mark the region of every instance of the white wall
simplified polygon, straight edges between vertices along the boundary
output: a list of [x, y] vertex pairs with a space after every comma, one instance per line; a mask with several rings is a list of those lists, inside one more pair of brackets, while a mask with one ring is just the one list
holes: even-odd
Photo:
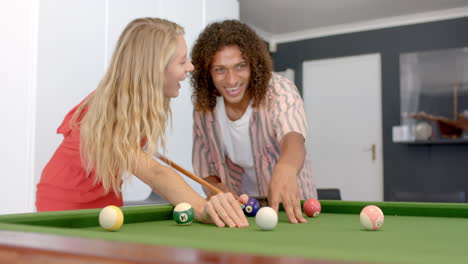
[[70, 110], [95, 88], [104, 71], [105, 27], [105, 1], [86, 0], [76, 1], [40, 0], [39, 9], [37, 59], [36, 111], [35, 149], [34, 188], [44, 167], [64, 137], [55, 133], [58, 127], [69, 110]]
[[0, 166], [1, 170], [0, 183], [0, 213], [21, 212], [31, 210], [33, 191], [32, 175], [33, 171], [33, 146], [32, 142], [34, 127], [34, 63], [35, 26], [37, 11], [37, 0], [20, 0], [16, 1], [0, 1], [0, 79], [2, 95], [0, 97], [0, 122], [1, 126], [0, 133]]
[[[0, 187], [0, 214], [34, 211], [35, 185], [43, 168], [63, 138], [56, 134], [56, 130], [67, 112], [95, 88], [103, 73], [111, 55], [118, 37], [126, 24], [136, 17], [151, 16], [158, 16], [170, 19], [185, 27], [187, 44], [190, 48], [198, 34], [209, 21], [239, 17], [239, 6], [237, 0], [141, 0], [137, 1], [125, 0], [19, 0], [15, 1], [1, 1], [0, 6], [0, 39], [2, 47], [0, 51], [0, 79], [3, 93], [0, 100], [1, 144], [0, 156], [2, 172], [2, 183]], [[180, 96], [173, 101], [173, 130], [168, 132], [169, 157], [191, 171], [192, 125], [192, 107], [189, 82], [185, 81]], [[131, 200], [144, 198], [150, 191], [147, 187], [135, 180], [125, 188], [125, 198]], [[201, 188], [195, 183], [189, 183], [201, 194]]]

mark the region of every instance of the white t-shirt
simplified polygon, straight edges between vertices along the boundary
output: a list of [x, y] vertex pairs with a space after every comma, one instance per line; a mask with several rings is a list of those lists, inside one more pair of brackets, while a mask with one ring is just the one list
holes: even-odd
[[258, 188], [258, 181], [254, 166], [253, 154], [249, 126], [250, 118], [252, 114], [253, 110], [251, 103], [250, 103], [242, 117], [235, 121], [231, 121], [227, 116], [223, 97], [218, 95], [217, 99], [216, 110], [223, 140], [223, 145], [228, 157], [236, 164], [244, 169], [244, 173], [241, 186], [241, 192], [251, 196], [258, 196], [259, 193]]

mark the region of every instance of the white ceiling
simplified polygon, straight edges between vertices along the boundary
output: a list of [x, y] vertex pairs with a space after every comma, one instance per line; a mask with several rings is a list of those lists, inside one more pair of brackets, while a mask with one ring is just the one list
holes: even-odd
[[292, 34], [307, 32], [321, 32], [322, 36], [324, 31], [332, 32], [350, 25], [354, 25], [354, 32], [359, 28], [368, 29], [379, 23], [384, 28], [386, 24], [393, 25], [397, 19], [407, 24], [449, 18], [468, 16], [468, 0], [239, 0], [240, 10], [240, 20], [255, 28], [260, 35], [268, 40], [275, 39], [279, 42], [286, 41], [288, 37], [297, 38]]

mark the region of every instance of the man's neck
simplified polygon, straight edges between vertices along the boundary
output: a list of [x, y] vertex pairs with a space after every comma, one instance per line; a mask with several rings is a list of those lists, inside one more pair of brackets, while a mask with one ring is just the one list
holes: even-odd
[[233, 104], [225, 101], [224, 100], [225, 106], [226, 114], [231, 121], [235, 121], [240, 119], [244, 114], [248, 107], [250, 103], [250, 97], [246, 96], [238, 103]]

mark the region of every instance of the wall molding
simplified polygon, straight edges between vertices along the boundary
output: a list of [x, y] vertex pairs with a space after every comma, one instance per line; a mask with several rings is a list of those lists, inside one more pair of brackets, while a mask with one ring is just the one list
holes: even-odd
[[282, 34], [274, 34], [252, 27], [264, 40], [276, 44], [297, 41], [307, 39], [311, 39], [328, 36], [342, 34], [372, 30], [422, 23], [459, 18], [464, 17], [468, 17], [468, 7], [464, 7], [462, 8], [455, 8], [429, 12], [425, 12], [409, 15], [396, 16], [379, 19], [365, 21], [318, 28]]
[[28, 195], [26, 199], [25, 212], [32, 212], [36, 211], [35, 203], [36, 199], [36, 177], [35, 173], [36, 167], [35, 168], [36, 150], [36, 128], [37, 96], [36, 94], [38, 81], [38, 49], [39, 27], [39, 16], [40, 0], [31, 0], [31, 7], [29, 15], [30, 21], [29, 30], [30, 28], [30, 37], [28, 50], [29, 60], [26, 76], [29, 76], [28, 81], [26, 102], [27, 100], [26, 119], [27, 122], [26, 127], [27, 134], [26, 141], [26, 174], [28, 181], [26, 188]]

